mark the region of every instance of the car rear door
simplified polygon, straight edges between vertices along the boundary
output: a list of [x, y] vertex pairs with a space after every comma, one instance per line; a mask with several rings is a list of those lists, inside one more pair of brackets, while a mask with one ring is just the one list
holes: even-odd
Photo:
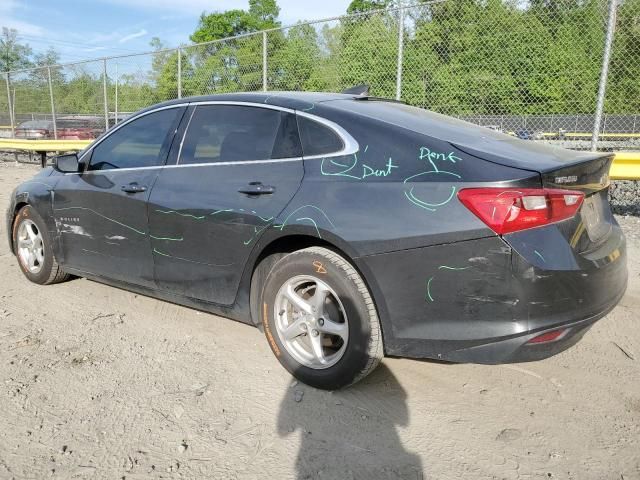
[[159, 170], [163, 166], [184, 107], [171, 107], [145, 114], [125, 124], [105, 137], [81, 158], [89, 163], [82, 173], [65, 175], [56, 186], [53, 202], [53, 208], [57, 227], [60, 234], [64, 265], [79, 271], [145, 286], [154, 286], [153, 267], [150, 238], [155, 235], [165, 237], [164, 233], [149, 230], [147, 219], [147, 200]]
[[214, 102], [191, 106], [183, 121], [187, 126], [175, 155], [175, 163], [162, 170], [152, 191], [149, 201], [149, 224], [151, 231], [165, 231], [165, 238], [151, 237], [156, 282], [160, 289], [227, 306], [234, 302], [245, 264], [254, 246], [295, 194], [303, 177], [302, 155], [294, 111], [268, 106]]

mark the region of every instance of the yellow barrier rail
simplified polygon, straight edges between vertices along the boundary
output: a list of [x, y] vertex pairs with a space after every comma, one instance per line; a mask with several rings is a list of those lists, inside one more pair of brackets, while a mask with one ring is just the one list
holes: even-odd
[[613, 180], [640, 180], [640, 152], [616, 152], [614, 160], [610, 170], [610, 178]]
[[[44, 157], [45, 152], [53, 152], [76, 151], [84, 148], [92, 142], [85, 140], [35, 140], [13, 139], [0, 139], [0, 151], [4, 150], [21, 151], [30, 151], [39, 153]], [[616, 152], [614, 160], [610, 172], [610, 178], [614, 180], [640, 180], [640, 152]]]
[[81, 150], [92, 142], [89, 140], [38, 140], [16, 139], [4, 139], [0, 138], [0, 150], [14, 150], [40, 152], [56, 152]]

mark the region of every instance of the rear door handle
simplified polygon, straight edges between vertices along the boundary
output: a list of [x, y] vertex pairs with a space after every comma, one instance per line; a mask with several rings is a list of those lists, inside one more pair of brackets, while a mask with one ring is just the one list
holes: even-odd
[[132, 183], [127, 185], [123, 185], [121, 188], [122, 191], [128, 193], [139, 193], [144, 192], [147, 190], [147, 186], [139, 185], [135, 183]]
[[238, 190], [239, 193], [250, 195], [258, 195], [273, 194], [275, 191], [275, 187], [266, 185], [264, 185], [260, 182], [250, 182], [249, 185]]

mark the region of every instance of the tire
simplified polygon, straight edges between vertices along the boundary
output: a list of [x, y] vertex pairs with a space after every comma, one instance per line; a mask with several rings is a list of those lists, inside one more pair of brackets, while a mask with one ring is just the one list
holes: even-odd
[[347, 260], [330, 250], [319, 247], [311, 247], [288, 254], [274, 265], [268, 274], [260, 296], [261, 316], [265, 335], [273, 352], [282, 365], [297, 379], [313, 387], [329, 390], [337, 389], [356, 383], [374, 370], [383, 357], [383, 341], [376, 309], [370, 294], [360, 275]]
[[[69, 277], [61, 268], [54, 257], [51, 238], [44, 221], [34, 208], [28, 205], [20, 209], [14, 220], [13, 229], [13, 239], [14, 251], [21, 269], [25, 276], [33, 283], [45, 285], [66, 281]], [[21, 248], [21, 244], [33, 246], [37, 254], [30, 255], [27, 248]], [[35, 258], [35, 262], [30, 265], [28, 258]]]

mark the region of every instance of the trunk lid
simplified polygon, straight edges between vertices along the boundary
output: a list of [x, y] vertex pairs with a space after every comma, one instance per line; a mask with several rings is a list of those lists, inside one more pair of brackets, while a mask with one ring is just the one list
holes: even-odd
[[578, 152], [516, 139], [512, 141], [506, 140], [500, 135], [491, 139], [486, 138], [480, 143], [483, 149], [461, 145], [456, 145], [460, 150], [494, 163], [536, 172], [540, 175], [541, 183], [544, 188], [582, 191], [586, 196], [577, 216], [556, 225], [575, 253], [589, 253], [606, 241], [616, 223], [608, 203], [609, 171], [614, 155], [606, 152]]

